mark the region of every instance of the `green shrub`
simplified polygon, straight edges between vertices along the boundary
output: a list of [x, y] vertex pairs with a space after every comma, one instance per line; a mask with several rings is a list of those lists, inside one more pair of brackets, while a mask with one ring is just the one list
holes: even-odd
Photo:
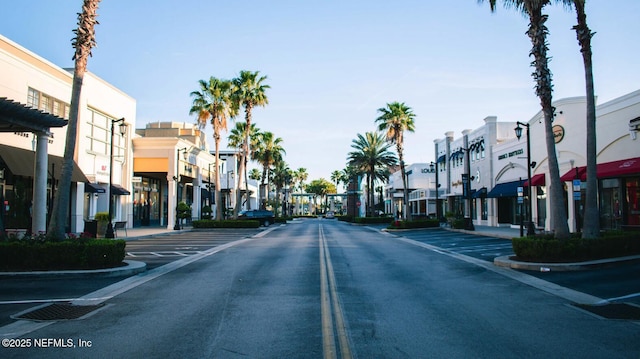
[[94, 217], [95, 220], [97, 221], [108, 222], [110, 218], [109, 217], [109, 213], [107, 212], [97, 212]]
[[223, 220], [219, 221], [213, 220], [196, 220], [192, 222], [193, 228], [256, 228], [260, 227], [260, 222], [257, 220]]
[[439, 227], [439, 221], [436, 219], [423, 219], [425, 220], [403, 221], [394, 221], [389, 225], [388, 229], [405, 229], [424, 228], [428, 228]]
[[599, 238], [593, 239], [583, 239], [577, 236], [567, 239], [562, 240], [556, 239], [551, 235], [532, 236], [512, 239], [512, 244], [514, 252], [519, 260], [534, 262], [567, 262], [582, 261], [631, 255], [640, 254], [640, 239], [635, 235], [628, 233], [616, 232], [614, 233], [608, 233]]
[[83, 269], [94, 269], [116, 267], [120, 265], [124, 259], [126, 245], [125, 240], [83, 239], [56, 241], [22, 241], [0, 242], [0, 270], [5, 271], [38, 270], [60, 270]]
[[393, 220], [393, 218], [389, 217], [356, 217], [354, 220], [355, 223], [360, 224], [390, 224]]
[[354, 217], [351, 215], [344, 215], [340, 216], [336, 216], [336, 217], [339, 221], [350, 222], [354, 222]]
[[290, 217], [275, 217], [274, 219], [274, 223], [286, 223], [288, 219], [293, 219]]
[[465, 227], [465, 220], [464, 218], [458, 219], [452, 219], [450, 222], [451, 227], [455, 229], [464, 229]]

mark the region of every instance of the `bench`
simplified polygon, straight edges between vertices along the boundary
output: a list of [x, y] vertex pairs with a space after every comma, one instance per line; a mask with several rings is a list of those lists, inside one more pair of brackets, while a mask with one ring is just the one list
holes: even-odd
[[119, 229], [123, 229], [125, 233], [125, 236], [129, 236], [128, 235], [126, 227], [127, 222], [125, 221], [118, 221], [114, 223], [114, 227], [113, 228], [115, 237], [117, 238], [118, 237], [117, 232]]

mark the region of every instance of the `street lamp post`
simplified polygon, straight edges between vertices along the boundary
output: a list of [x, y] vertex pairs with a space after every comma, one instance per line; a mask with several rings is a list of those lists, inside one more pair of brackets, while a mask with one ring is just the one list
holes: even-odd
[[439, 202], [439, 189], [440, 185], [439, 184], [438, 163], [437, 161], [435, 162], [431, 162], [430, 167], [431, 171], [435, 173], [435, 195], [436, 213], [436, 217], [439, 222], [441, 217]]
[[535, 234], [535, 229], [532, 220], [532, 208], [531, 189], [532, 185], [531, 180], [531, 170], [532, 164], [531, 160], [530, 137], [530, 125], [518, 121], [515, 129], [516, 137], [520, 140], [522, 133], [522, 128], [521, 126], [526, 127], [527, 131], [526, 133], [527, 147], [527, 176], [528, 180], [527, 193], [528, 202], [527, 225], [527, 236], [531, 236]]
[[214, 165], [215, 167], [215, 163], [209, 163], [208, 166], [208, 175], [209, 193], [208, 191], [209, 197], [209, 206], [212, 210], [213, 208], [212, 191], [211, 174], [211, 165]]
[[186, 147], [181, 149], [177, 149], [176, 164], [176, 171], [174, 179], [176, 183], [176, 202], [175, 221], [174, 230], [180, 230], [179, 207], [179, 200], [178, 196], [179, 188], [179, 181], [180, 177], [179, 172], [179, 156], [182, 151], [185, 161], [188, 155], [187, 152], [188, 149]]
[[108, 212], [109, 222], [108, 222], [105, 234], [105, 238], [114, 238], [114, 231], [112, 221], [113, 212], [112, 207], [112, 197], [111, 188], [113, 180], [113, 170], [112, 166], [113, 162], [114, 134], [114, 128], [116, 123], [120, 123], [119, 126], [120, 134], [123, 135], [126, 133], [126, 129], [125, 118], [121, 118], [117, 120], [111, 120], [111, 132], [110, 155], [109, 172], [108, 201]]

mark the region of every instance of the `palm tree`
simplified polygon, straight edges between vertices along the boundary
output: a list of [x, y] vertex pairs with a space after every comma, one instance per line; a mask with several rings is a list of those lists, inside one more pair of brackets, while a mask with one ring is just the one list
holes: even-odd
[[337, 190], [339, 183], [342, 182], [343, 176], [342, 177], [342, 172], [338, 170], [334, 170], [331, 174], [330, 179], [335, 183], [336, 189]]
[[235, 117], [237, 110], [233, 105], [231, 101], [231, 82], [227, 80], [221, 80], [214, 77], [210, 77], [209, 81], [199, 80], [199, 90], [191, 92], [191, 95], [194, 99], [189, 114], [198, 114], [197, 122], [200, 128], [204, 128], [209, 120], [213, 128], [213, 135], [215, 146], [215, 168], [214, 172], [215, 186], [216, 220], [222, 220], [222, 212], [221, 189], [219, 169], [219, 150], [222, 130], [227, 130], [227, 119]]
[[[238, 158], [239, 164], [239, 168], [246, 168], [248, 158], [252, 157], [253, 153], [249, 153], [248, 156], [244, 154], [244, 150], [254, 148], [258, 140], [258, 135], [260, 131], [254, 124], [248, 127], [246, 122], [236, 122], [234, 127], [230, 132], [228, 139], [228, 145], [233, 148], [239, 149], [239, 154]], [[240, 190], [242, 182], [242, 176], [244, 176], [245, 182], [245, 192], [247, 196], [248, 209], [250, 209], [250, 205], [248, 187], [248, 179], [246, 171], [239, 170], [238, 173], [239, 178], [238, 183], [238, 190], [236, 196], [236, 207], [238, 211], [242, 204], [242, 195]], [[251, 146], [245, 146], [246, 140], [245, 142], [247, 132], [249, 135], [249, 139]], [[237, 218], [237, 213], [235, 215]]]
[[296, 186], [300, 191], [301, 195], [303, 193], [304, 187], [304, 183], [307, 179], [308, 178], [308, 174], [306, 168], [301, 167], [294, 171], [293, 176], [293, 182], [294, 190]]
[[[278, 210], [280, 206], [279, 198], [283, 188], [290, 182], [293, 177], [293, 172], [288, 166], [284, 160], [280, 160], [275, 162], [272, 174], [273, 176], [273, 182], [276, 187], [276, 193], [275, 200], [276, 198], [275, 209], [276, 216], [278, 214]], [[287, 215], [286, 214], [283, 210], [283, 215]], [[283, 193], [283, 197], [285, 196]]]
[[[265, 180], [268, 180], [270, 168], [277, 162], [282, 161], [283, 155], [287, 153], [281, 145], [283, 140], [279, 137], [276, 138], [272, 132], [265, 131], [258, 134], [257, 142], [254, 148], [253, 157], [256, 161], [262, 165], [263, 169], [261, 180], [261, 193], [270, 193], [269, 192], [269, 182], [266, 183], [266, 191], [264, 192], [265, 188]], [[266, 206], [266, 196], [260, 205], [263, 210]]]
[[98, 5], [101, 0], [83, 0], [82, 13], [78, 13], [78, 28], [73, 30], [75, 36], [72, 40], [72, 45], [75, 50], [73, 58], [75, 62], [69, 118], [65, 143], [64, 159], [57, 194], [54, 201], [52, 213], [47, 231], [49, 237], [56, 239], [64, 239], [71, 191], [71, 182], [77, 138], [77, 131], [78, 119], [81, 106], [80, 100], [84, 76], [86, 70], [88, 58], [91, 54], [91, 49], [96, 45], [95, 34], [95, 29]]
[[594, 34], [588, 27], [586, 20], [585, 4], [586, 0], [564, 0], [564, 4], [571, 3], [575, 6], [577, 18], [577, 24], [573, 28], [576, 32], [577, 39], [579, 43], [582, 55], [585, 74], [586, 94], [586, 103], [587, 107], [586, 114], [586, 179], [587, 185], [585, 203], [584, 223], [582, 237], [588, 239], [597, 238], [600, 234], [600, 222], [597, 198], [597, 175], [596, 122], [595, 97], [592, 59], [591, 40]]
[[372, 213], [375, 195], [373, 190], [375, 179], [385, 180], [388, 168], [397, 164], [397, 158], [395, 154], [389, 150], [391, 143], [387, 142], [382, 134], [375, 132], [366, 132], [365, 135], [358, 134], [356, 139], [353, 140], [351, 147], [355, 150], [348, 153], [348, 157], [349, 165], [358, 171], [367, 175], [368, 190], [368, 213]]
[[[263, 83], [267, 77], [265, 76], [259, 76], [259, 71], [252, 72], [250, 71], [241, 71], [238, 77], [233, 79], [233, 95], [234, 101], [238, 107], [243, 105], [245, 112], [245, 116], [246, 128], [244, 144], [241, 153], [243, 159], [240, 163], [238, 181], [238, 186], [240, 186], [242, 175], [245, 170], [245, 158], [249, 153], [249, 140], [252, 117], [252, 109], [257, 106], [265, 107], [268, 103], [268, 99], [265, 91], [271, 87]], [[236, 219], [240, 209], [240, 195], [239, 191], [236, 195], [236, 206], [234, 210], [234, 216]]]
[[[548, 46], [547, 39], [548, 29], [545, 24], [548, 18], [542, 11], [545, 5], [550, 4], [551, 0], [503, 0], [504, 5], [513, 7], [529, 16], [529, 28], [527, 32], [532, 44], [531, 54], [534, 58], [532, 64], [535, 69], [532, 75], [536, 83], [536, 93], [540, 100], [544, 120], [545, 136], [550, 178], [549, 193], [551, 227], [555, 230], [555, 237], [559, 239], [565, 239], [569, 237], [569, 230], [563, 196], [563, 187], [560, 179], [559, 168], [552, 128], [555, 109], [552, 104], [552, 75], [548, 65], [549, 61], [547, 54]], [[492, 12], [496, 10], [496, 0], [477, 0], [481, 2], [489, 1]]]
[[380, 115], [375, 121], [378, 125], [378, 130], [386, 133], [387, 141], [396, 144], [396, 149], [399, 159], [403, 186], [404, 208], [405, 218], [411, 221], [411, 214], [409, 210], [408, 193], [408, 185], [406, 176], [405, 165], [403, 157], [403, 137], [405, 131], [414, 132], [415, 128], [414, 120], [415, 116], [411, 108], [402, 103], [396, 102], [388, 103], [386, 107], [377, 109]]
[[261, 179], [261, 172], [259, 169], [255, 168], [254, 168], [249, 171], [249, 178], [253, 180], [258, 181]]

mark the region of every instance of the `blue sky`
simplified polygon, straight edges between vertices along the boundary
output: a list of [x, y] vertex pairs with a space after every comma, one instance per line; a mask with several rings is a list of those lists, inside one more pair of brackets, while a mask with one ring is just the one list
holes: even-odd
[[[268, 77], [270, 105], [254, 110], [253, 120], [259, 128], [282, 138], [290, 168], [306, 167], [311, 179], [330, 176], [331, 171], [344, 169], [352, 140], [357, 134], [375, 130], [376, 110], [391, 101], [405, 102], [416, 113], [416, 133], [406, 135], [405, 154], [407, 163], [434, 161], [433, 140], [452, 130], [458, 138], [462, 130], [479, 128], [486, 116], [496, 115], [499, 121], [527, 121], [540, 110], [531, 75], [526, 18], [511, 9], [500, 8], [492, 15], [487, 5], [471, 0], [427, 1], [423, 0], [373, 1], [306, 0], [302, 1], [103, 0], [98, 11], [100, 24], [96, 27], [97, 47], [88, 63], [89, 70], [137, 99], [137, 128], [154, 121], [194, 122], [196, 118], [188, 115], [191, 99], [188, 94], [197, 88], [197, 80], [211, 77], [232, 78], [241, 70], [259, 71]], [[638, 45], [640, 0], [587, 1], [588, 24], [596, 34], [593, 41], [595, 86], [599, 104], [640, 88], [639, 50]], [[0, 23], [0, 33], [61, 67], [73, 67], [70, 41], [82, 0], [1, 0], [3, 19]], [[559, 6], [548, 7], [549, 42], [555, 99], [585, 95], [582, 62], [574, 32], [575, 14]]]

